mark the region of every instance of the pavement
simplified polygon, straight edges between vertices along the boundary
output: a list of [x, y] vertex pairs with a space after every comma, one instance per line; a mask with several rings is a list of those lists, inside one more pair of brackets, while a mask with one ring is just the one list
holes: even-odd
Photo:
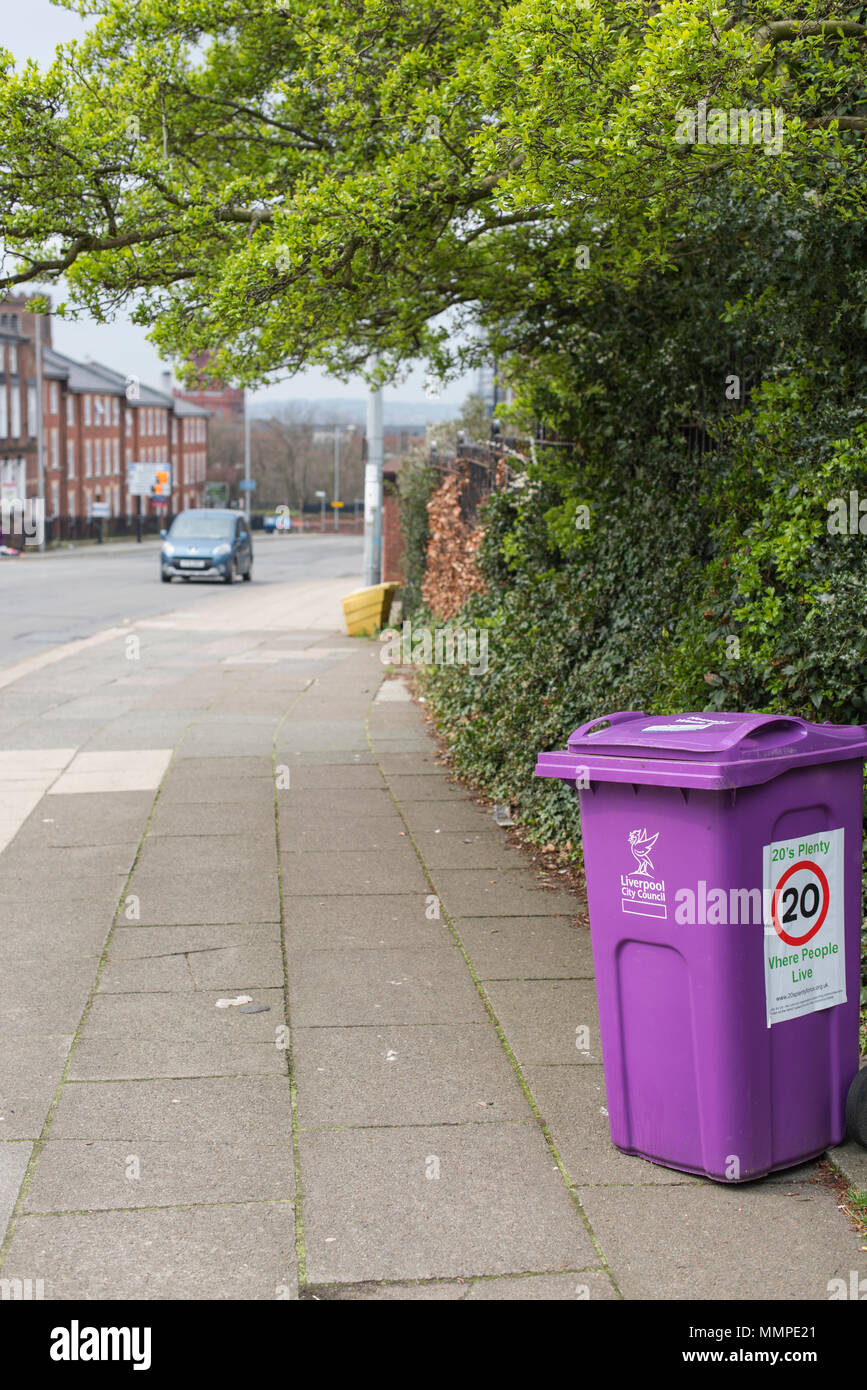
[[[377, 643], [343, 636], [338, 598], [358, 581], [317, 572], [312, 560], [286, 579], [272, 568], [264, 582], [192, 593], [193, 586], [164, 586], [175, 606], [86, 635], [0, 670], [0, 1226], [0, 1281], [42, 1280], [45, 1298], [412, 1300], [828, 1299], [829, 1280], [867, 1276], [867, 1239], [856, 1234], [815, 1164], [744, 1186], [724, 1187], [619, 1154], [609, 1143], [585, 904], [569, 891], [548, 888], [484, 807], [449, 781], [405, 681], [388, 677]], [[863, 1153], [838, 1155], [856, 1174]], [[587, 1027], [590, 1047], [576, 1048], [576, 1031]]]

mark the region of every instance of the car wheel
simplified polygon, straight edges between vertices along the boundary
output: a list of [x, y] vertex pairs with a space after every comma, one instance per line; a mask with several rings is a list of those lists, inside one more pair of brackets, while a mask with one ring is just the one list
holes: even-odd
[[247, 569], [244, 573], [242, 577], [244, 581], [248, 582], [252, 580], [252, 559]]
[[171, 583], [172, 576], [161, 572], [161, 579], [163, 583]]
[[227, 584], [232, 584], [235, 576], [235, 568], [234, 559], [230, 561], [230, 562], [223, 581]]

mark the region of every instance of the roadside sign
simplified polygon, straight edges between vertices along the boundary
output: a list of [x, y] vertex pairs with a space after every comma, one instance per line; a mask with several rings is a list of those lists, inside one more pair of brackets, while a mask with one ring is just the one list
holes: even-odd
[[344, 503], [341, 501], [332, 501], [331, 506], [338, 509], [343, 507]]
[[255, 479], [242, 479], [239, 484], [240, 491], [254, 491], [258, 485]]
[[91, 516], [95, 519], [109, 518], [111, 514], [109, 502], [93, 502], [91, 506]]
[[166, 500], [171, 496], [172, 486], [172, 472], [171, 465], [167, 463], [147, 463], [135, 462], [129, 464], [127, 470], [127, 487], [132, 496], [147, 496], [155, 500]]
[[149, 496], [155, 477], [156, 465], [147, 463], [134, 462], [127, 465], [127, 487], [132, 496]]
[[765, 963], [767, 1026], [846, 1002], [844, 914], [843, 889], [843, 828], [778, 841], [764, 847]]

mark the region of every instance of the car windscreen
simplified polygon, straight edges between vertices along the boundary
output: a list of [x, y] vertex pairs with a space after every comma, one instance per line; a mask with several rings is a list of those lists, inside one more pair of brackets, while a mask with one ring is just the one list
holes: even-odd
[[235, 533], [235, 518], [201, 515], [178, 516], [169, 531], [169, 537], [172, 541], [198, 538], [228, 540], [233, 538]]

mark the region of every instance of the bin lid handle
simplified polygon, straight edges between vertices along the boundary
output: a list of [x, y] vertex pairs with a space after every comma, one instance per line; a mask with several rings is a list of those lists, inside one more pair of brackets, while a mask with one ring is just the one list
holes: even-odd
[[646, 717], [644, 711], [619, 711], [596, 717], [574, 730], [569, 739], [576, 739], [583, 736], [597, 725], [607, 723], [612, 726], [618, 723], [629, 719]]

